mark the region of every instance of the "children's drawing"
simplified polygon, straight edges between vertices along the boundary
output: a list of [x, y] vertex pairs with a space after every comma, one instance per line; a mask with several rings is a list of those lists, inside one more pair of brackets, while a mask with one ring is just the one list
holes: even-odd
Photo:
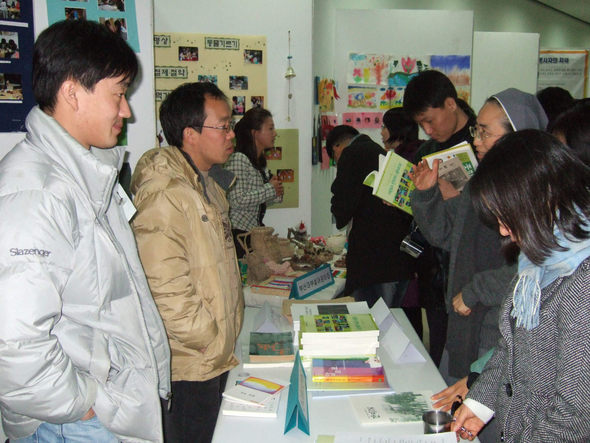
[[455, 86], [459, 97], [469, 103], [470, 95], [470, 55], [432, 55], [430, 58], [431, 68], [443, 72], [451, 81]]
[[347, 82], [350, 84], [385, 85], [386, 85], [389, 65], [391, 56], [379, 54], [369, 54], [349, 53], [349, 66], [347, 78]]
[[333, 79], [322, 78], [318, 83], [317, 88], [318, 97], [318, 101], [320, 108], [320, 112], [334, 112], [334, 100], [338, 98], [336, 91], [335, 84]]
[[356, 86], [348, 86], [348, 108], [377, 108], [377, 91], [375, 88]]

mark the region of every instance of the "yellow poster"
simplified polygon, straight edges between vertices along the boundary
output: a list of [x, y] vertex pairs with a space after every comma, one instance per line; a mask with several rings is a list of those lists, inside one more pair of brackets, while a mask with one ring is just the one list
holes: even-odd
[[277, 175], [282, 182], [284, 189], [284, 194], [282, 202], [268, 206], [268, 209], [279, 208], [296, 208], [299, 206], [298, 201], [298, 163], [298, 139], [299, 135], [297, 129], [277, 129], [277, 136], [275, 142], [275, 147], [265, 150], [265, 154], [267, 161], [267, 167], [273, 175]]
[[161, 33], [154, 35], [155, 80], [156, 113], [159, 122], [159, 106], [167, 94], [183, 83], [192, 82], [213, 82], [228, 96], [232, 106], [232, 114], [237, 121], [248, 109], [257, 106], [264, 107], [267, 94], [266, 36], [237, 36], [184, 33]]

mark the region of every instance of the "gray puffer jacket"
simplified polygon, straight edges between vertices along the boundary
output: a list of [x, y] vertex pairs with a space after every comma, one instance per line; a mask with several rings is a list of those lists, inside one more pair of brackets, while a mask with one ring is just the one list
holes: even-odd
[[0, 408], [4, 430], [10, 439], [30, 435], [42, 422], [63, 423], [78, 421], [92, 407], [100, 422], [123, 441], [162, 441], [159, 397], [169, 393], [169, 349], [165, 331], [147, 284], [138, 256], [134, 237], [122, 209], [121, 199], [114, 189], [118, 164], [123, 153], [121, 149], [85, 150], [54, 119], [35, 107], [27, 118], [28, 135], [0, 163]]

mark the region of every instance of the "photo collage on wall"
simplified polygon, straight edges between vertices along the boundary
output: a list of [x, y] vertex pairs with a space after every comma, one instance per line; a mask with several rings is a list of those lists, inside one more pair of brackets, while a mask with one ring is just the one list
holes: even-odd
[[[265, 107], [267, 94], [267, 75], [266, 36], [241, 36], [181, 33], [161, 33], [154, 36], [155, 80], [155, 91], [158, 139], [161, 147], [167, 145], [159, 119], [159, 109], [162, 102], [172, 90], [185, 83], [194, 82], [210, 82], [215, 84], [225, 93], [231, 105], [233, 121], [237, 123], [247, 110], [257, 107]], [[269, 171], [283, 180], [284, 194], [282, 201], [269, 207], [269, 209], [298, 207], [298, 131], [290, 129], [277, 129], [276, 146], [265, 151]]]
[[140, 52], [135, 5], [135, 0], [74, 0], [70, 1], [56, 0], [47, 0], [48, 16], [49, 25], [62, 20], [93, 20], [105, 25], [108, 29], [122, 37], [136, 53]]
[[32, 0], [3, 0], [0, 5], [0, 132], [25, 131], [25, 122], [26, 116], [34, 104], [31, 75], [32, 67], [32, 54], [34, 38]]
[[[264, 107], [267, 86], [266, 51], [266, 36], [216, 36], [205, 34], [169, 33], [154, 35], [156, 102], [157, 117], [159, 121], [159, 106], [169, 92], [185, 82], [210, 82], [215, 84], [229, 97], [232, 108], [232, 116], [236, 122], [246, 111], [254, 107]], [[160, 129], [158, 138], [163, 139]]]

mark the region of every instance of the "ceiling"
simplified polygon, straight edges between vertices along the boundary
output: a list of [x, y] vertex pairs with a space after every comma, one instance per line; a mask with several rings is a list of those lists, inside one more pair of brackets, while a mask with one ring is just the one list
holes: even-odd
[[560, 11], [568, 15], [590, 24], [590, 0], [534, 0], [552, 8]]

